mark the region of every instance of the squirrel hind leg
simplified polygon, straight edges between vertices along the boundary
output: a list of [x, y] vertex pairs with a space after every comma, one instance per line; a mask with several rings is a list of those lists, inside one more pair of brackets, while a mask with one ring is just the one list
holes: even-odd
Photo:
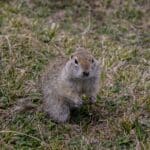
[[67, 121], [69, 119], [70, 115], [70, 110], [68, 105], [64, 104], [63, 104], [59, 106], [57, 104], [57, 108], [56, 106], [54, 111], [54, 109], [49, 109], [49, 111], [47, 111], [48, 116], [55, 122], [59, 123], [63, 123]]
[[67, 104], [63, 104], [59, 110], [58, 112], [58, 116], [56, 116], [56, 120], [55, 118], [56, 122], [60, 123], [64, 123], [65, 122], [69, 119], [70, 115], [70, 109], [68, 105]]

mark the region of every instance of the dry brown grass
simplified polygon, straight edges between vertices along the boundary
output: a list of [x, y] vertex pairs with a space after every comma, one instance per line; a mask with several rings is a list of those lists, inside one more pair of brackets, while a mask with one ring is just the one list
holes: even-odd
[[[1, 1], [0, 4], [0, 146], [4, 149], [89, 149], [93, 150], [106, 149], [143, 149], [145, 150], [150, 148], [150, 95], [149, 91], [150, 87], [150, 37], [149, 28], [150, 24], [149, 19], [149, 1], [145, 0], [140, 1], [138, 0], [127, 1], [115, 0], [117, 1], [106, 0], [101, 2], [97, 0], [89, 1], [90, 0], [78, 1], [59, 1], [55, 2], [46, 0], [24, 0], [22, 1], [15, 0], [11, 1]], [[86, 105], [80, 110], [73, 112], [72, 117], [68, 123], [59, 125], [52, 122], [40, 111], [36, 108], [18, 113], [18, 108], [21, 99], [30, 99], [36, 107], [40, 107], [41, 97], [37, 89], [36, 84], [37, 79], [41, 71], [51, 58], [61, 54], [68, 56], [78, 45], [89, 49], [101, 62], [102, 69], [101, 78], [101, 88], [95, 105], [91, 106]]]

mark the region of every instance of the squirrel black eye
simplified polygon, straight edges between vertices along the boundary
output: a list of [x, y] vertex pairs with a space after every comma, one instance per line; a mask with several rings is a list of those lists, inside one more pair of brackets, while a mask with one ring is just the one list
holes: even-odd
[[76, 58], [75, 60], [75, 64], [78, 64], [78, 62]]
[[94, 59], [92, 59], [92, 63], [94, 63]]

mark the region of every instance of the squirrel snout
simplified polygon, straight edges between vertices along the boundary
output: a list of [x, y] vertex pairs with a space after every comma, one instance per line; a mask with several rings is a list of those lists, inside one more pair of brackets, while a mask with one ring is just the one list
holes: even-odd
[[83, 74], [84, 77], [88, 77], [89, 76], [89, 72], [88, 71], [84, 71]]

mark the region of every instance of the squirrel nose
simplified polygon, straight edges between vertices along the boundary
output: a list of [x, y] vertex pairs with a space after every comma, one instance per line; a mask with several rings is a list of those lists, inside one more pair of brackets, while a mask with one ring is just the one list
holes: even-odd
[[89, 72], [83, 72], [83, 76], [87, 76], [85, 77], [89, 76]]

